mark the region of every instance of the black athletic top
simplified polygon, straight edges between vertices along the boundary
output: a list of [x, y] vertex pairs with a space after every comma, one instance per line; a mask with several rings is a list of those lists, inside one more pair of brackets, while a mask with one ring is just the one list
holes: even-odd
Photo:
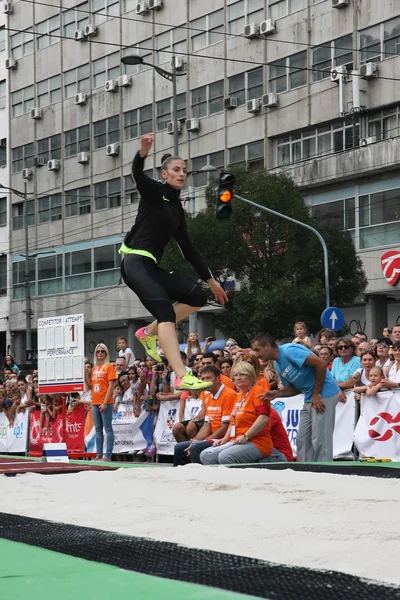
[[129, 233], [125, 235], [124, 243], [128, 248], [148, 251], [156, 260], [158, 264], [161, 260], [164, 250], [171, 238], [174, 237], [185, 259], [191, 263], [201, 278], [206, 281], [213, 276], [210, 270], [192, 244], [188, 235], [184, 211], [180, 198], [180, 191], [163, 182], [157, 181], [143, 174], [144, 160], [138, 152], [135, 156], [132, 165], [132, 175], [141, 197], [135, 223]]

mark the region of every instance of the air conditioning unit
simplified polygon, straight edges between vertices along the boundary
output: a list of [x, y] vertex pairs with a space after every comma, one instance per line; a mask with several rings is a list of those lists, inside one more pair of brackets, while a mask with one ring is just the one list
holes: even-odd
[[120, 148], [120, 144], [118, 143], [115, 143], [107, 145], [106, 150], [106, 155], [109, 156], [118, 156], [119, 154]]
[[142, 2], [138, 2], [136, 8], [136, 14], [139, 15], [146, 15], [149, 11], [149, 5], [147, 1], [140, 1]]
[[74, 39], [77, 41], [84, 41], [86, 40], [85, 33], [83, 29], [79, 29], [74, 31]]
[[33, 170], [31, 169], [23, 169], [22, 174], [23, 179], [28, 180], [32, 179], [33, 177]]
[[267, 19], [267, 20], [261, 22], [259, 30], [261, 35], [266, 36], [270, 34], [272, 34], [276, 32], [275, 22], [271, 19]]
[[149, 5], [150, 10], [161, 10], [163, 7], [163, 0], [150, 0]]
[[367, 79], [378, 76], [378, 64], [373, 62], [370, 62], [365, 64], [360, 65], [359, 69], [359, 73], [362, 78]]
[[180, 71], [184, 70], [186, 63], [185, 57], [183, 56], [175, 56], [173, 60], [175, 59], [175, 69], [176, 71]]
[[76, 94], [74, 98], [74, 104], [77, 105], [85, 105], [87, 102], [87, 95], [85, 92], [81, 92], [81, 93]]
[[279, 103], [279, 101], [278, 96], [274, 93], [268, 93], [262, 96], [262, 105], [265, 107], [270, 108], [277, 107]]
[[119, 87], [127, 87], [131, 86], [131, 76], [126, 74], [119, 77], [117, 81]]
[[79, 152], [77, 156], [77, 162], [81, 164], [86, 164], [89, 162], [90, 156], [89, 152]]
[[118, 85], [117, 81], [113, 80], [109, 80], [107, 81], [106, 82], [104, 88], [106, 92], [113, 92], [117, 91]]
[[375, 136], [369, 136], [371, 137], [361, 138], [360, 140], [360, 144], [359, 142], [360, 147], [364, 147], [366, 146], [377, 142], [377, 137]]
[[18, 61], [13, 58], [7, 58], [5, 62], [5, 68], [9, 70], [13, 70], [17, 69]]
[[331, 69], [331, 76], [330, 78], [331, 82], [335, 82], [339, 83], [341, 77], [345, 78], [347, 74], [347, 69], [345, 65], [340, 65], [342, 66], [338, 66]]
[[3, 13], [9, 15], [13, 14], [13, 6], [12, 2], [5, 2], [3, 5]]
[[37, 120], [41, 119], [43, 115], [42, 109], [36, 107], [31, 110], [31, 118]]
[[251, 23], [251, 24], [246, 25], [244, 31], [244, 36], [249, 39], [256, 38], [259, 36], [260, 32], [259, 26], [255, 23]]
[[349, 0], [332, 0], [332, 7], [335, 8], [340, 8], [345, 7], [349, 5]]
[[196, 118], [191, 118], [186, 120], [186, 130], [190, 132], [195, 132], [199, 131], [200, 127], [200, 120]]
[[224, 98], [224, 108], [227, 109], [232, 109], [237, 107], [238, 103], [237, 97], [228, 97]]
[[[167, 123], [167, 130], [168, 134], [173, 135], [174, 133], [174, 122], [172, 121]], [[177, 130], [178, 134], [180, 134], [182, 129], [182, 126], [180, 122], [178, 120], [177, 125]]]
[[261, 107], [261, 99], [257, 98], [247, 101], [247, 112], [250, 113], [256, 114], [260, 111]]
[[58, 171], [60, 168], [61, 164], [62, 163], [58, 160], [53, 159], [48, 161], [47, 166], [49, 171]]
[[98, 35], [98, 28], [97, 26], [93, 24], [90, 24], [86, 26], [84, 30], [84, 35], [87, 37], [94, 37]]
[[45, 166], [47, 163], [48, 162], [45, 157], [40, 156], [34, 158], [34, 166], [39, 167]]

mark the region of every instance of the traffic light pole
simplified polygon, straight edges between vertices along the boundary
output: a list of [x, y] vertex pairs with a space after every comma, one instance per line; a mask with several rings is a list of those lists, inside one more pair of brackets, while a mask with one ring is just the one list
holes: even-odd
[[309, 225], [278, 212], [235, 194], [233, 197], [255, 207], [259, 209], [279, 217], [306, 228], [314, 233], [318, 238], [323, 248], [324, 260], [325, 286], [325, 297], [326, 309], [330, 306], [329, 276], [328, 251], [326, 243], [322, 236], [316, 229]]

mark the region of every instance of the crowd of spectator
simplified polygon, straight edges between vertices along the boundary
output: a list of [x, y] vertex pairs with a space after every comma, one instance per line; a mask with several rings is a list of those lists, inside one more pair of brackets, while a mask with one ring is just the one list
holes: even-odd
[[[125, 337], [117, 339], [118, 354], [113, 361], [107, 347], [101, 343], [96, 346], [93, 364], [85, 357], [85, 392], [68, 397], [67, 410], [71, 412], [82, 403], [92, 414], [96, 432], [97, 460], [110, 461], [113, 455], [114, 437], [112, 423], [113, 414], [123, 407], [138, 417], [143, 411], [152, 412], [154, 427], [161, 402], [174, 400], [179, 401], [178, 418], [173, 428], [173, 434], [176, 440], [174, 462], [176, 466], [192, 462], [203, 464], [294, 460], [291, 446], [280, 416], [270, 405], [270, 401], [281, 396], [290, 395], [291, 379], [274, 349], [274, 341], [268, 337], [251, 348], [241, 348], [234, 339], [228, 338], [223, 347], [208, 351], [216, 338], [208, 337], [202, 348], [196, 332], [188, 335], [186, 351], [181, 353], [188, 370], [213, 385], [200, 393], [179, 391], [174, 387], [175, 377], [164, 355], [162, 363], [156, 363], [149, 355], [141, 359], [136, 358]], [[400, 388], [400, 324], [384, 329], [380, 338], [368, 339], [364, 332], [358, 332], [352, 336], [339, 336], [327, 329], [320, 330], [314, 346], [303, 321], [294, 324], [294, 338], [291, 344], [284, 345], [287, 361], [291, 357], [300, 370], [326, 367], [326, 385], [333, 381], [338, 385], [337, 401], [346, 403], [346, 391], [353, 390], [358, 401], [363, 393], [369, 396], [383, 390]], [[63, 398], [60, 394], [38, 395], [38, 369], [23, 373], [11, 355], [4, 357], [3, 377], [0, 381], [0, 412], [5, 413], [11, 428], [17, 413], [30, 409], [40, 411], [40, 434], [51, 434], [53, 422], [62, 409]], [[326, 400], [334, 396], [331, 384], [331, 394], [318, 399], [309, 394], [310, 427], [314, 425], [314, 415], [329, 412]], [[142, 452], [150, 460], [156, 451], [154, 444]], [[332, 435], [333, 428], [323, 429], [325, 438]], [[294, 392], [307, 392], [307, 385]], [[315, 452], [304, 456], [316, 458]], [[264, 344], [269, 351], [261, 351]]]

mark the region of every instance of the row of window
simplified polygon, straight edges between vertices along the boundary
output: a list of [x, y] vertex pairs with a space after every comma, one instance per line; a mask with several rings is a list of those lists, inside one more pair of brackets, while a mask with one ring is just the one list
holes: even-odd
[[[120, 280], [120, 268], [121, 256], [118, 252], [121, 243], [104, 245], [99, 247], [90, 247], [72, 251], [68, 251], [68, 246], [56, 253], [29, 259], [29, 271], [32, 296], [41, 296], [92, 289], [102, 287], [117, 285]], [[24, 261], [14, 261], [13, 266], [13, 300], [25, 297], [25, 288]], [[2, 282], [2, 264], [0, 260], [0, 287]]]

